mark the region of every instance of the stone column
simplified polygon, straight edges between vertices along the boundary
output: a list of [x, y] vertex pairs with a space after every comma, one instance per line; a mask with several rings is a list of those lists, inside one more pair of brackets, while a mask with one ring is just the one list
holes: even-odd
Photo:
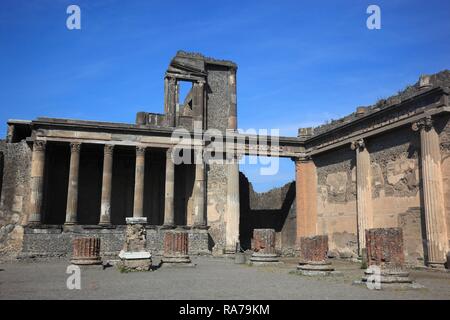
[[194, 195], [194, 227], [202, 227], [206, 226], [205, 215], [205, 168], [203, 158], [203, 154], [202, 150], [197, 150], [199, 151], [195, 151], [196, 158], [195, 169]]
[[79, 166], [80, 155], [81, 143], [70, 143], [71, 152], [70, 163], [69, 180], [67, 200], [66, 216], [65, 225], [72, 225], [77, 223], [78, 192]]
[[172, 159], [172, 149], [168, 149], [166, 153], [166, 168], [165, 191], [165, 199], [164, 222], [164, 226], [169, 227], [174, 226], [174, 194], [175, 172], [175, 167], [174, 163]]
[[413, 131], [420, 131], [421, 151], [421, 158], [423, 193], [427, 242], [428, 265], [442, 267], [445, 261], [448, 248], [447, 229], [444, 204], [443, 190], [441, 168], [441, 160], [439, 136], [434, 127], [431, 117], [427, 117], [413, 124]]
[[363, 139], [359, 140], [355, 141], [351, 144], [351, 149], [356, 151], [356, 168], [357, 190], [357, 218], [358, 234], [359, 252], [360, 256], [366, 247], [365, 238], [365, 230], [369, 229], [373, 226], [372, 207], [371, 178], [370, 173], [371, 169], [370, 156], [366, 147]]
[[167, 108], [166, 118], [167, 120], [167, 125], [171, 127], [175, 127], [176, 125], [176, 79], [172, 77], [168, 79], [167, 96], [166, 94], [167, 102], [166, 100]]
[[202, 81], [198, 81], [193, 84], [193, 112], [194, 128], [197, 129], [203, 129], [203, 125], [204, 99], [204, 84], [206, 84]]
[[409, 277], [409, 273], [404, 270], [404, 263], [403, 234], [401, 228], [378, 228], [374, 229], [370, 229], [365, 231], [368, 267], [363, 278], [363, 282], [370, 282], [376, 280], [375, 277], [378, 277], [378, 285], [385, 284], [410, 283], [412, 282]]
[[327, 258], [328, 248], [328, 235], [317, 235], [315, 236], [305, 237], [301, 237], [299, 242], [300, 246], [300, 260], [297, 269], [301, 274], [306, 275], [327, 275], [331, 274], [334, 270], [331, 265]]
[[253, 240], [252, 245], [254, 253], [252, 255], [250, 259], [251, 264], [257, 265], [272, 264], [279, 262], [278, 257], [275, 251], [275, 229], [255, 229], [253, 233]]
[[308, 236], [312, 236], [317, 234], [317, 178], [316, 165], [310, 157], [298, 159], [296, 161], [296, 201], [297, 223], [297, 239]]
[[44, 175], [46, 142], [35, 140], [33, 146], [32, 160], [31, 167], [31, 181], [30, 188], [31, 186], [30, 201], [31, 202], [30, 209], [31, 214], [29, 220], [29, 224], [37, 224], [41, 223], [43, 194]]
[[163, 265], [188, 265], [192, 266], [190, 258], [188, 254], [188, 233], [186, 230], [176, 229], [174, 230], [169, 230], [165, 231], [164, 236], [164, 252], [162, 260]]
[[226, 253], [235, 253], [239, 242], [239, 233], [240, 211], [239, 188], [239, 165], [237, 157], [233, 155], [233, 157], [227, 165], [228, 174], [227, 189], [227, 196], [226, 217], [225, 221], [226, 227], [226, 247], [225, 249]]
[[82, 238], [75, 238], [72, 243], [73, 245], [73, 252], [71, 260], [71, 263], [77, 265], [94, 265], [102, 263], [100, 255], [100, 242], [101, 244], [100, 238], [92, 237], [84, 237]]
[[138, 217], [143, 217], [144, 192], [145, 163], [145, 152], [146, 148], [141, 146], [136, 146], [136, 155], [135, 178], [134, 201], [133, 217], [137, 218]]
[[107, 225], [111, 224], [111, 201], [112, 179], [113, 153], [114, 145], [104, 145], [104, 157], [103, 170], [102, 187], [101, 202], [100, 225]]
[[228, 81], [230, 93], [230, 103], [228, 119], [228, 129], [237, 130], [237, 110], [236, 77], [236, 69], [230, 69], [228, 77]]

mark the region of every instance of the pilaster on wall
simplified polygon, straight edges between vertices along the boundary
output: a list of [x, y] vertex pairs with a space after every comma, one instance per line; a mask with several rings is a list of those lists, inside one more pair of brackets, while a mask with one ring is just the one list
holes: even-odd
[[362, 249], [366, 247], [365, 231], [371, 229], [373, 225], [372, 198], [371, 185], [371, 168], [370, 155], [364, 140], [360, 139], [361, 140], [354, 141], [351, 145], [351, 149], [356, 151], [356, 168], [357, 190], [357, 212], [358, 234], [359, 254], [362, 254]]
[[301, 237], [312, 236], [317, 234], [317, 175], [315, 163], [309, 158], [296, 160], [296, 205], [297, 227], [297, 240]]
[[443, 187], [441, 165], [441, 157], [439, 136], [434, 126], [434, 122], [431, 117], [427, 117], [412, 124], [412, 130], [420, 132], [422, 177], [425, 220], [427, 243], [427, 264], [431, 266], [442, 266], [445, 262], [447, 252], [449, 246], [448, 242], [447, 229], [443, 191]]

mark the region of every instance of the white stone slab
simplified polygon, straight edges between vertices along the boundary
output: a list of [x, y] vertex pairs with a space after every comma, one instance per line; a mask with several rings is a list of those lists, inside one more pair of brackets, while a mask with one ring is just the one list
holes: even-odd
[[150, 252], [144, 252], [146, 251], [140, 252], [126, 252], [123, 250], [121, 250], [119, 254], [119, 258], [127, 260], [142, 259], [150, 259], [151, 257], [151, 256]]
[[126, 223], [129, 224], [146, 224], [147, 222], [147, 217], [126, 217]]

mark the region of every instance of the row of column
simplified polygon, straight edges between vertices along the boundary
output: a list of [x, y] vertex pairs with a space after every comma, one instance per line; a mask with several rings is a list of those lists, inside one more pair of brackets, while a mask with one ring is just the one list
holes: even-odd
[[[42, 215], [42, 211], [45, 158], [45, 152], [46, 142], [38, 140], [34, 142], [33, 148], [31, 170], [31, 194], [30, 199], [31, 211], [29, 223], [41, 223]], [[68, 189], [65, 225], [71, 225], [77, 224], [78, 183], [81, 143], [70, 143], [71, 150]], [[113, 156], [114, 145], [104, 145], [104, 156], [101, 200], [100, 225], [111, 225], [111, 203]], [[172, 157], [172, 149], [168, 149], [166, 153], [165, 201], [164, 222], [164, 226], [169, 227], [174, 226], [174, 198], [175, 176], [175, 167]], [[142, 217], [144, 213], [143, 209], [144, 199], [145, 154], [146, 148], [142, 146], [136, 146], [136, 153], [135, 180], [134, 196], [133, 217]], [[194, 190], [194, 226], [199, 227], [206, 225], [205, 212], [205, 185], [205, 177], [203, 160], [196, 163]]]
[[[434, 126], [431, 117], [427, 117], [412, 124], [412, 129], [420, 133], [422, 177], [425, 225], [426, 231], [427, 261], [428, 265], [442, 265], [445, 261], [449, 246], [447, 236], [447, 225], [445, 213], [443, 186], [441, 170], [441, 160], [439, 136]], [[310, 157], [303, 159], [296, 159], [296, 198], [297, 220], [297, 237], [317, 235], [317, 177], [316, 166]], [[365, 230], [373, 228], [373, 215], [371, 183], [371, 165], [370, 156], [363, 138], [351, 143], [351, 149], [356, 152], [357, 205], [357, 220], [359, 251], [366, 248]]]

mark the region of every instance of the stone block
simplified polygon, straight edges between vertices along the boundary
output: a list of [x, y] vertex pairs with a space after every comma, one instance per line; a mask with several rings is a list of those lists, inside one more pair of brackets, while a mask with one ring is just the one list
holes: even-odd
[[302, 261], [309, 262], [319, 262], [327, 260], [328, 246], [328, 235], [316, 235], [318, 236], [304, 237], [300, 238], [300, 257]]
[[367, 261], [369, 266], [372, 265], [376, 265], [382, 268], [398, 268], [400, 269], [404, 267], [404, 260], [405, 262], [403, 247], [403, 234], [401, 228], [379, 228], [375, 229], [366, 230]]
[[177, 229], [174, 230], [169, 230], [165, 231], [164, 236], [164, 252], [162, 260], [163, 265], [187, 265], [192, 264], [188, 254], [188, 248], [189, 236], [187, 230]]
[[328, 235], [317, 235], [315, 236], [305, 237], [301, 237], [299, 242], [300, 246], [300, 260], [297, 269], [301, 274], [314, 276], [317, 275], [330, 275], [334, 270], [327, 258], [328, 248]]
[[253, 248], [254, 252], [250, 259], [250, 263], [254, 265], [258, 265], [273, 264], [279, 263], [278, 255], [276, 254], [275, 247], [275, 229], [255, 229], [253, 235]]

